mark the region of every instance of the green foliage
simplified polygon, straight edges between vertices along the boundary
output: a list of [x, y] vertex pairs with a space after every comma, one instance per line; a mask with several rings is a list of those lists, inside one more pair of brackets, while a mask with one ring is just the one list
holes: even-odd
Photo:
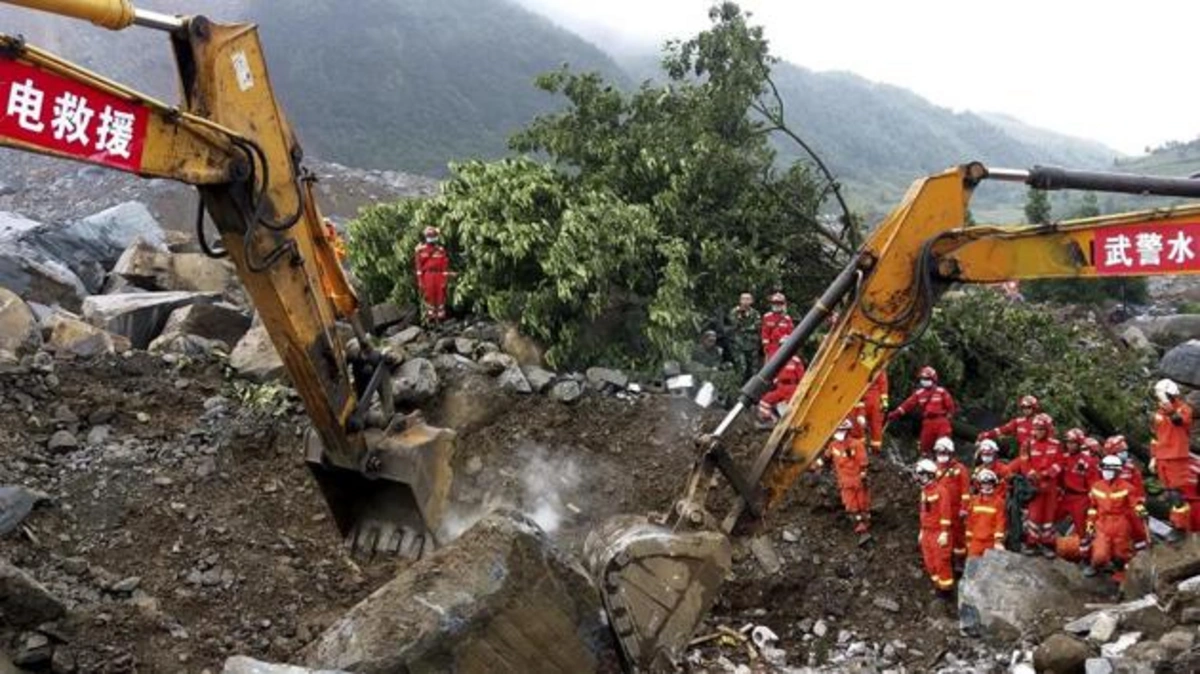
[[[414, 240], [410, 252], [415, 246], [415, 237], [405, 230], [414, 220], [421, 201], [414, 199], [407, 199], [392, 203], [378, 204], [361, 210], [357, 218], [349, 223], [347, 234], [350, 267], [359, 286], [372, 302], [380, 302], [392, 295], [400, 278], [414, 275], [410, 257], [406, 257], [398, 246], [401, 240]], [[416, 299], [415, 288], [410, 284], [401, 286], [409, 291], [398, 298], [405, 304], [411, 304]]]
[[[669, 83], [625, 93], [596, 73], [578, 74], [564, 68], [539, 77], [538, 86], [567, 99], [565, 111], [540, 117], [511, 139], [513, 149], [549, 158], [549, 165], [526, 158], [457, 164], [439, 196], [419, 206], [368, 211], [351, 226], [350, 254], [366, 285], [377, 291], [390, 277], [400, 300], [410, 295], [413, 278], [407, 269], [420, 224], [439, 224], [459, 275], [451, 285], [454, 305], [514, 322], [550, 346], [547, 357], [564, 366], [599, 360], [638, 365], [687, 354], [704, 316], [723, 315], [743, 290], [763, 295], [776, 287], [803, 301], [825, 288], [847, 247], [818, 224], [822, 190], [804, 165], [778, 171], [762, 118], [751, 111], [767, 87], [771, 59], [760, 28], [749, 25], [737, 6], [727, 2], [712, 10], [713, 27], [692, 40], [669, 44], [663, 62]], [[388, 261], [387, 235], [397, 238]]]
[[246, 408], [277, 418], [288, 415], [292, 408], [289, 391], [287, 387], [277, 384], [258, 384], [241, 380], [232, 381], [233, 392], [233, 398], [239, 403], [239, 407]]
[[1051, 206], [1046, 192], [1038, 189], [1029, 189], [1024, 208], [1024, 212], [1027, 222], [1034, 224], [1046, 224], [1051, 222], [1052, 212]]
[[1061, 430], [1076, 425], [1097, 433], [1110, 434], [1120, 432], [1135, 438], [1145, 437], [1148, 400], [1142, 377], [1142, 365], [1136, 355], [1117, 347], [1098, 328], [1060, 320], [1047, 306], [1012, 302], [987, 289], [975, 289], [958, 298], [941, 302], [930, 328], [915, 345], [901, 353], [890, 371], [898, 397], [911, 390], [913, 374], [926, 363], [938, 368], [942, 383], [950, 389], [969, 416], [1005, 414], [1005, 419], [1015, 414], [1015, 400], [1022, 394], [1036, 395]]

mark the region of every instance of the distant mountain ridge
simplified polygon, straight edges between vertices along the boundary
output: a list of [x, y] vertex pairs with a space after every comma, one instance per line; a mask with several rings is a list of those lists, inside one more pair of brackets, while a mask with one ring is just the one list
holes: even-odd
[[[139, 5], [165, 12], [199, 11], [219, 21], [250, 20], [259, 22], [274, 85], [309, 154], [347, 165], [441, 175], [448, 161], [503, 156], [508, 136], [537, 115], [563, 104], [533, 87], [536, 74], [568, 64], [574, 70], [597, 70], [623, 88], [655, 75], [657, 56], [624, 59], [619, 65], [599, 48], [544, 18], [506, 0], [312, 0], [284, 3], [261, 0], [207, 0], [203, 2], [140, 0]], [[1099, 144], [1031, 127], [1005, 115], [956, 112], [935, 105], [908, 90], [842, 72], [817, 72], [782, 62], [774, 77], [785, 99], [790, 124], [819, 151], [846, 185], [848, 198], [871, 215], [895, 203], [912, 179], [970, 159], [1014, 167], [1047, 162], [1090, 169], [1111, 166], [1118, 153]], [[133, 30], [113, 34], [83, 23], [5, 6], [0, 9], [0, 31], [14, 33], [106, 75], [168, 100], [175, 100], [175, 77], [165, 36], [153, 31]], [[1024, 196], [1015, 190], [982, 197], [982, 207], [1011, 210]], [[778, 146], [785, 161], [800, 156], [795, 146], [781, 141]]]

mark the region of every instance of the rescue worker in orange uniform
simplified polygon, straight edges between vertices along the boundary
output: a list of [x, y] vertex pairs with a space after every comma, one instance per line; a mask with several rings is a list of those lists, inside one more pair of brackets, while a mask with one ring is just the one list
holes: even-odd
[[1084, 450], [1084, 442], [1087, 437], [1081, 428], [1071, 428], [1064, 434], [1063, 445], [1065, 452], [1063, 456], [1063, 470], [1061, 474], [1061, 492], [1055, 521], [1070, 517], [1075, 535], [1082, 536], [1086, 526], [1089, 495], [1093, 482], [1099, 479], [1099, 458]]
[[347, 255], [347, 250], [343, 240], [332, 221], [324, 217], [323, 221], [325, 237], [329, 242], [339, 263], [343, 263]]
[[921, 487], [920, 506], [920, 531], [918, 539], [925, 568], [936, 590], [946, 594], [953, 589], [955, 581], [952, 565], [951, 530], [954, 519], [958, 517], [958, 512], [951, 508], [946, 483], [936, 479], [937, 468], [934, 462], [928, 459], [921, 459], [916, 465], [916, 476]]
[[927, 455], [932, 451], [934, 444], [938, 438], [952, 435], [951, 419], [957, 410], [957, 405], [949, 392], [938, 384], [938, 373], [932, 367], [924, 366], [918, 373], [918, 388], [904, 401], [887, 415], [887, 422], [893, 422], [914, 410], [919, 410], [921, 417], [920, 447], [922, 454]]
[[761, 322], [761, 338], [763, 351], [765, 359], [770, 359], [778, 349], [780, 345], [791, 333], [794, 329], [794, 324], [790, 315], [786, 312], [787, 304], [785, 295], [781, 292], [776, 292], [769, 297], [770, 310], [763, 314]]
[[1038, 398], [1031, 395], [1025, 395], [1018, 400], [1018, 415], [1004, 424], [982, 433], [978, 436], [977, 441], [985, 439], [996, 439], [1004, 437], [1014, 437], [1018, 449], [1023, 448], [1027, 441], [1031, 436], [1033, 416], [1040, 411]]
[[964, 522], [962, 517], [964, 497], [968, 495], [970, 486], [969, 470], [955, 456], [955, 449], [952, 439], [948, 437], [941, 437], [935, 442], [934, 453], [938, 480], [946, 483], [946, 490], [952, 510], [955, 514], [951, 540], [954, 565], [957, 568], [966, 555]]
[[854, 437], [851, 433], [852, 422], [848, 419], [841, 421], [825, 452], [831, 459], [839, 487], [842, 502], [854, 525], [854, 533], [864, 534], [869, 530], [870, 518], [870, 499], [866, 481], [866, 474], [868, 463], [867, 451], [863, 439]]
[[1146, 492], [1141, 468], [1129, 453], [1127, 441], [1123, 435], [1117, 435], [1106, 439], [1103, 446], [1103, 452], [1105, 456], [1115, 456], [1122, 462], [1118, 477], [1129, 484], [1133, 488], [1131, 492], [1137, 513], [1130, 517], [1131, 532], [1134, 550], [1144, 550], [1149, 544], [1149, 536], [1145, 508]]
[[1090, 504], [1087, 517], [1085, 548], [1090, 548], [1090, 566], [1084, 569], [1085, 575], [1094, 575], [1099, 567], [1107, 567], [1113, 569], [1113, 579], [1119, 582], [1123, 577], [1124, 566], [1133, 556], [1131, 543], [1132, 531], [1130, 523], [1141, 505], [1135, 502], [1132, 485], [1119, 477], [1123, 464], [1117, 455], [1109, 455], [1102, 459], [1100, 469], [1101, 479], [1094, 484], [1090, 491]]
[[868, 443], [872, 452], [879, 453], [882, 447], [884, 425], [889, 401], [889, 386], [886, 370], [881, 370], [877, 376], [873, 379], [862, 401], [865, 411], [869, 433]]
[[1053, 437], [1053, 422], [1049, 414], [1039, 413], [1031, 419], [1032, 433], [1021, 454], [1010, 466], [1014, 472], [1025, 476], [1038, 492], [1028, 505], [1025, 524], [1026, 542], [1025, 554], [1036, 554], [1039, 548], [1046, 558], [1056, 557], [1056, 538], [1054, 526], [1057, 507], [1062, 455], [1059, 441]]
[[1151, 471], [1156, 473], [1164, 489], [1164, 497], [1170, 507], [1170, 524], [1181, 532], [1191, 531], [1191, 508], [1187, 497], [1195, 492], [1195, 484], [1190, 469], [1190, 436], [1193, 419], [1193, 410], [1182, 398], [1178, 385], [1170, 379], [1162, 379], [1154, 385], [1158, 406], [1153, 418], [1154, 439], [1151, 446]]
[[968, 495], [964, 502], [963, 508], [966, 514], [967, 559], [982, 556], [987, 549], [1003, 550], [1007, 524], [1005, 510], [1005, 499], [999, 489], [1000, 477], [993, 471], [985, 468], [978, 471], [976, 479], [977, 493]]
[[445, 306], [447, 294], [447, 285], [450, 274], [448, 253], [439, 243], [440, 232], [436, 227], [430, 226], [424, 229], [422, 242], [416, 248], [414, 262], [418, 286], [426, 308], [425, 317], [428, 322], [435, 323], [446, 318]]
[[996, 442], [990, 439], [984, 439], [977, 444], [977, 461], [972, 471], [971, 482], [974, 490], [978, 492], [978, 485], [979, 477], [983, 471], [990, 471], [998, 478], [995, 490], [1003, 504], [1007, 496], [1007, 481], [1011, 473], [1009, 464], [999, 459], [999, 448]]
[[794, 355], [775, 377], [774, 388], [763, 395], [758, 404], [758, 415], [760, 423], [773, 426], [780, 418], [776, 408], [777, 404], [789, 402], [805, 372], [804, 362]]
[[866, 406], [864, 401], [856, 403], [847, 419], [851, 424], [850, 435], [855, 438], [860, 439], [866, 444], [869, 430]]

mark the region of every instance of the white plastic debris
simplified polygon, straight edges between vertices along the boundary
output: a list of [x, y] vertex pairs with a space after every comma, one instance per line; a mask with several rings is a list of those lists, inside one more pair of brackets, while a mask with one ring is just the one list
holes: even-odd
[[700, 388], [694, 399], [696, 404], [703, 408], [709, 407], [715, 399], [716, 392], [714, 385], [710, 382], [704, 382]]
[[769, 628], [762, 625], [757, 625], [751, 631], [751, 639], [754, 645], [760, 650], [770, 644], [776, 643], [779, 639], [778, 635]]
[[673, 391], [693, 388], [695, 385], [695, 380], [692, 374], [682, 374], [667, 379], [666, 383], [667, 389]]

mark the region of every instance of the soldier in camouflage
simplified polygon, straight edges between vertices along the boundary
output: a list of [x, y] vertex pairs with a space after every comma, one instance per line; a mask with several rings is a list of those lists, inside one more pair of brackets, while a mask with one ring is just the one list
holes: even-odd
[[730, 310], [728, 323], [731, 330], [731, 358], [734, 364], [735, 373], [743, 382], [750, 379], [760, 367], [760, 335], [761, 317], [753, 306], [753, 296], [749, 293], [741, 293], [737, 306]]

